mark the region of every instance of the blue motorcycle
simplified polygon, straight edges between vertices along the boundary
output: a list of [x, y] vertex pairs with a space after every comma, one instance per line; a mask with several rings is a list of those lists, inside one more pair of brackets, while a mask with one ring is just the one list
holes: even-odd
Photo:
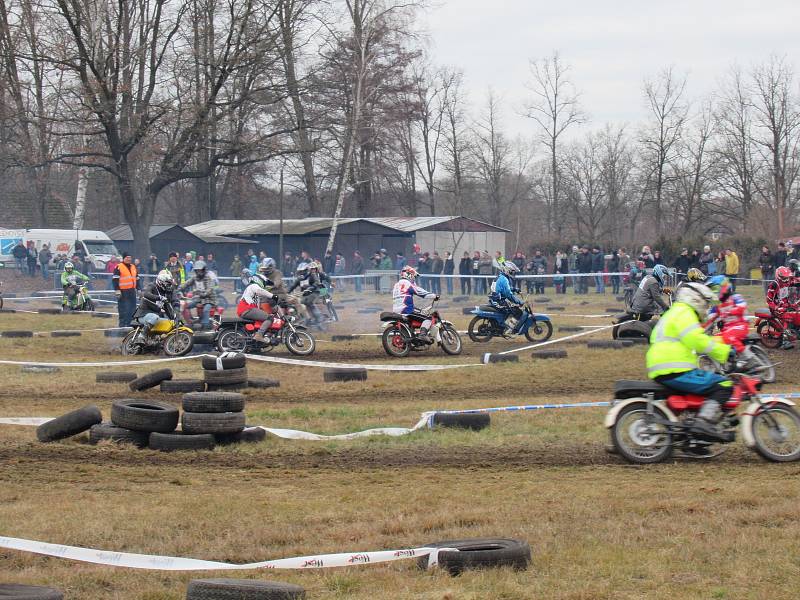
[[547, 315], [534, 313], [529, 303], [527, 301], [523, 306], [523, 313], [517, 324], [512, 328], [506, 327], [506, 321], [510, 317], [510, 313], [489, 304], [481, 305], [470, 312], [476, 316], [470, 322], [468, 328], [469, 338], [474, 342], [488, 342], [494, 337], [510, 337], [514, 335], [523, 335], [531, 342], [544, 342], [552, 336], [553, 330], [552, 323]]

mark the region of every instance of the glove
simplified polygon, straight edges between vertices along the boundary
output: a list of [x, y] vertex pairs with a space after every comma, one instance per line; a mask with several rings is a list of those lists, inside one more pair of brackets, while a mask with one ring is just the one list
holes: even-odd
[[664, 287], [662, 291], [663, 291], [663, 293], [668, 295], [672, 295], [673, 291], [672, 288], [668, 287]]
[[435, 295], [434, 300], [434, 301], [438, 301], [440, 300], [440, 296], [439, 295]]
[[737, 353], [736, 349], [732, 346], [731, 346], [729, 355], [728, 360], [730, 361], [734, 361], [737, 355]]

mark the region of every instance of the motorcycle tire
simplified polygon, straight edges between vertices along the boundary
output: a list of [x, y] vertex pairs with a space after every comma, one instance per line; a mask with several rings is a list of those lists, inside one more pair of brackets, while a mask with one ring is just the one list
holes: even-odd
[[776, 371], [774, 365], [765, 351], [759, 347], [754, 345], [749, 347], [764, 370], [757, 371], [756, 375], [762, 382], [770, 384], [775, 383], [776, 379]]
[[777, 328], [775, 323], [771, 320], [767, 320], [760, 323], [757, 328], [757, 332], [761, 339], [761, 344], [767, 348], [774, 349], [780, 347], [783, 339], [783, 332]]
[[449, 355], [460, 355], [462, 351], [463, 347], [462, 341], [458, 332], [450, 325], [446, 324], [441, 327], [440, 334], [441, 341], [440, 344], [444, 352]]
[[243, 353], [248, 349], [248, 337], [240, 331], [233, 329], [229, 329], [219, 332], [216, 343], [218, 351], [223, 352]]
[[175, 330], [168, 335], [164, 340], [163, 345], [164, 354], [169, 357], [179, 357], [184, 356], [191, 352], [193, 345], [193, 335], [186, 331], [179, 330]]
[[476, 315], [470, 322], [468, 326], [468, 336], [473, 342], [482, 343], [490, 341], [494, 336], [493, 331], [494, 325], [490, 319]]
[[406, 331], [402, 328], [395, 325], [389, 325], [383, 332], [381, 338], [383, 347], [387, 355], [397, 358], [405, 358], [410, 354], [412, 345]]
[[296, 330], [295, 332], [287, 331], [285, 335], [285, 344], [289, 352], [297, 356], [309, 356], [315, 351], [316, 343], [314, 338], [308, 332]]
[[540, 343], [549, 340], [553, 333], [553, 327], [551, 321], [535, 321], [525, 332], [525, 336], [531, 343]]
[[[761, 411], [751, 419], [751, 434], [755, 443], [754, 449], [760, 456], [772, 462], [792, 462], [800, 459], [800, 413], [794, 408], [790, 406], [779, 404]], [[777, 449], [774, 445], [783, 443], [791, 435], [793, 440]], [[784, 437], [781, 440], [778, 436]]]
[[[673, 451], [672, 436], [667, 430], [659, 433], [664, 439], [659, 447], [654, 447], [655, 440], [651, 441], [652, 433], [641, 431], [642, 423], [647, 414], [648, 408], [647, 401], [630, 403], [620, 411], [612, 428], [611, 435], [612, 441], [617, 453], [627, 461], [636, 464], [651, 464], [663, 462], [669, 459]], [[663, 419], [669, 419], [657, 405], [654, 410], [660, 412]], [[626, 436], [631, 436], [633, 445], [627, 441]], [[636, 444], [637, 435], [642, 443]]]
[[121, 351], [123, 356], [132, 356], [140, 354], [142, 350], [140, 345], [132, 343], [138, 334], [138, 329], [134, 329], [127, 334], [123, 339], [121, 345]]

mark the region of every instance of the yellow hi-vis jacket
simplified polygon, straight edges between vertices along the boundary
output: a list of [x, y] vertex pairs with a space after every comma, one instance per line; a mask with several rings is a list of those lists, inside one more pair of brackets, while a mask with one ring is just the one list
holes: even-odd
[[685, 372], [698, 368], [698, 354], [705, 354], [719, 362], [726, 362], [730, 352], [730, 346], [720, 342], [715, 338], [707, 335], [701, 326], [697, 313], [688, 304], [677, 302], [661, 316], [652, 333], [646, 359], [648, 377], [652, 379], [662, 375]]

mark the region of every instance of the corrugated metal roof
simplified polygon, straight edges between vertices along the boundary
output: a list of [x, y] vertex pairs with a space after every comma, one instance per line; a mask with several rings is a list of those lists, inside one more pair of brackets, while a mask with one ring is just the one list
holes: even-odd
[[[198, 236], [213, 235], [276, 235], [280, 233], [280, 220], [212, 220], [205, 222], [188, 226], [188, 230]], [[283, 231], [285, 235], [302, 235], [330, 228], [333, 222], [333, 218], [308, 218], [306, 219], [286, 219], [283, 223]], [[339, 220], [340, 225], [360, 220], [349, 218]]]
[[492, 230], [501, 231], [509, 231], [503, 228], [480, 221], [468, 217], [456, 216], [441, 216], [437, 217], [388, 217], [366, 218], [365, 220], [402, 231], [407, 232], [413, 232], [450, 222], [455, 220], [462, 219], [483, 225]]
[[252, 244], [257, 244], [257, 242], [253, 240], [249, 240], [227, 236], [206, 236], [198, 235], [198, 237], [205, 242], [213, 244], [216, 243], [229, 243]]
[[[106, 233], [113, 241], [133, 241], [133, 237], [130, 225], [124, 224], [113, 228]], [[181, 227], [177, 224], [161, 224], [157, 225], [152, 225], [149, 230], [149, 237], [152, 238], [174, 227]]]

